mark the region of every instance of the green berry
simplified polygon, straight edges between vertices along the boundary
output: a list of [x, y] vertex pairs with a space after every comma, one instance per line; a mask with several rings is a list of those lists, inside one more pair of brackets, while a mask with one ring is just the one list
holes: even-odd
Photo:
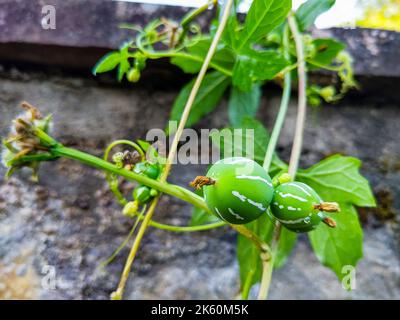
[[140, 70], [137, 68], [134, 68], [130, 69], [127, 75], [127, 80], [130, 82], [135, 83], [139, 81], [140, 77]]
[[148, 162], [139, 162], [141, 163], [137, 163], [134, 168], [134, 172], [141, 174], [143, 174], [152, 179], [157, 179], [159, 175], [160, 171], [158, 166], [156, 164], [152, 164]]
[[291, 176], [287, 173], [283, 173], [281, 174], [276, 176], [272, 179], [272, 183], [274, 187], [276, 187], [281, 184], [291, 182], [293, 180]]
[[133, 197], [139, 204], [143, 204], [148, 202], [151, 199], [150, 188], [146, 186], [142, 185], [141, 185], [137, 187], [136, 187], [133, 192]]
[[150, 195], [153, 197], [157, 196], [158, 195], [158, 191], [157, 190], [152, 188], [150, 191]]
[[274, 192], [270, 208], [273, 215], [288, 229], [295, 232], [307, 232], [315, 229], [318, 225], [325, 217], [324, 213], [314, 207], [315, 205], [319, 205], [322, 201], [318, 194], [310, 187], [304, 183], [296, 182], [289, 182], [277, 186]]
[[116, 152], [118, 153], [113, 154], [112, 159], [115, 164], [120, 168], [122, 168], [123, 167], [124, 153], [120, 152]]
[[332, 101], [336, 93], [336, 91], [334, 87], [332, 86], [328, 86], [323, 88], [320, 90], [320, 95], [324, 100], [328, 102]]
[[204, 198], [210, 210], [221, 219], [233, 224], [245, 224], [259, 218], [261, 214], [265, 213], [271, 201], [273, 194], [273, 189], [270, 177], [262, 167], [255, 162], [249, 159], [240, 157], [233, 157], [224, 159], [217, 162], [208, 170], [207, 177], [216, 182], [212, 185], [208, 185], [204, 186]]
[[130, 201], [132, 202], [128, 202], [124, 207], [122, 212], [123, 214], [124, 215], [130, 217], [134, 217], [137, 212], [138, 208], [138, 202], [136, 201]]

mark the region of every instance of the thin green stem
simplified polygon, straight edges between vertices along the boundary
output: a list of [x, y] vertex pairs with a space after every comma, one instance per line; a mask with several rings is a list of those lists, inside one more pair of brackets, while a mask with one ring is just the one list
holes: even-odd
[[[295, 133], [289, 165], [289, 173], [294, 179], [296, 175], [300, 157], [303, 139], [306, 114], [306, 71], [302, 36], [298, 28], [297, 22], [292, 13], [288, 16], [288, 23], [296, 45], [296, 51], [297, 57], [299, 85], [298, 102], [298, 110]], [[259, 300], [263, 300], [267, 299], [272, 276], [274, 263], [278, 248], [279, 240], [282, 227], [280, 223], [276, 224], [274, 235], [271, 246], [271, 260], [264, 260], [262, 278], [258, 298]]]
[[139, 223], [143, 217], [143, 216], [145, 209], [145, 207], [137, 216], [135, 222], [132, 227], [128, 235], [123, 242], [113, 253], [110, 257], [100, 264], [100, 267], [103, 268], [112, 262], [119, 253], [127, 244], [133, 235]]
[[[119, 189], [119, 185], [118, 178], [117, 176], [106, 172], [106, 180], [108, 183], [110, 189], [113, 193], [117, 199], [120, 204], [124, 206], [128, 203], [128, 200], [127, 200]], [[134, 142], [127, 140], [117, 140], [109, 144], [106, 149], [103, 158], [103, 160], [108, 161], [109, 155], [109, 154], [113, 148], [119, 145], [128, 145], [132, 147], [139, 153], [141, 157], [141, 161], [145, 161], [145, 155], [143, 151], [140, 147], [139, 145]]]
[[302, 36], [298, 28], [297, 22], [292, 13], [288, 18], [289, 26], [293, 35], [296, 46], [296, 51], [298, 63], [298, 110], [296, 122], [296, 126], [292, 149], [289, 165], [289, 173], [294, 180], [296, 174], [300, 158], [303, 140], [304, 131], [306, 116], [306, 110], [307, 98], [306, 94], [307, 86], [307, 81], [305, 61], [304, 53], [303, 42]]
[[[59, 143], [54, 139], [39, 129], [35, 128], [35, 134], [41, 139], [42, 143], [50, 146], [51, 153], [56, 157], [62, 157], [78, 161], [90, 166], [125, 178], [128, 180], [136, 181], [142, 184], [155, 189], [163, 193], [168, 194], [191, 204], [201, 209], [210, 214], [212, 214], [211, 210], [208, 207], [203, 198], [192, 192], [180, 186], [158, 181], [125, 169], [123, 168], [119, 168], [115, 165], [109, 162], [97, 157], [75, 149], [66, 147]], [[259, 238], [243, 225], [229, 225], [234, 229], [255, 243], [257, 247], [264, 251], [269, 251], [268, 246]]]
[[260, 300], [266, 300], [268, 297], [269, 290], [271, 282], [272, 276], [275, 260], [277, 254], [280, 235], [282, 227], [280, 223], [277, 223], [274, 230], [274, 237], [272, 241], [271, 248], [271, 254], [270, 259], [262, 259], [263, 270], [262, 271], [262, 277], [259, 291], [257, 299]]
[[198, 7], [200, 8], [195, 9], [190, 12], [183, 18], [181, 22], [181, 26], [184, 27], [188, 26], [195, 18], [205, 11], [208, 10], [209, 7], [213, 5], [214, 6], [217, 4], [217, 0], [209, 0], [207, 3], [202, 6]]
[[[280, 134], [285, 120], [288, 108], [290, 98], [291, 88], [291, 72], [289, 71], [285, 73], [284, 82], [284, 87], [280, 107], [270, 139], [265, 156], [263, 165], [264, 169], [268, 172], [270, 168]], [[289, 45], [288, 34], [288, 29], [286, 26], [284, 36], [284, 56], [288, 59], [289, 53], [287, 49]]]
[[180, 45], [183, 41], [187, 34], [189, 30], [190, 24], [193, 20], [205, 11], [209, 9], [211, 5], [215, 7], [218, 3], [217, 0], [209, 0], [207, 3], [200, 7], [190, 12], [185, 16], [184, 17], [181, 22], [182, 31], [179, 37], [177, 44]]
[[[287, 112], [290, 98], [291, 88], [291, 71], [289, 71], [285, 74], [284, 87], [281, 103], [279, 110], [267, 149], [263, 167], [268, 172], [270, 168], [280, 134]], [[275, 228], [275, 236], [273, 239], [271, 249], [272, 253], [270, 259], [262, 259], [262, 274], [260, 287], [258, 295], [258, 300], [265, 300], [268, 294], [276, 252], [276, 245], [279, 238], [280, 230], [281, 227], [278, 221]], [[289, 29], [287, 25], [285, 25], [283, 41], [283, 53], [286, 59], [290, 59], [289, 46]]]
[[[149, 224], [150, 227], [152, 227], [163, 230], [180, 233], [183, 232], [189, 232], [204, 231], [213, 229], [228, 225], [227, 224], [227, 223], [223, 221], [208, 224], [195, 226], [177, 226], [160, 223], [157, 222], [153, 220], [151, 220]], [[141, 221], [145, 218], [141, 217], [140, 219]]]
[[128, 145], [132, 147], [140, 154], [142, 162], [144, 159], [145, 161], [145, 155], [143, 151], [140, 146], [136, 143], [132, 141], [128, 140], [116, 140], [107, 146], [107, 147], [105, 151], [103, 159], [106, 161], [108, 160], [109, 154], [112, 149], [117, 146], [123, 144]]
[[186, 189], [179, 186], [156, 180], [149, 178], [146, 176], [127, 170], [123, 168], [119, 168], [115, 165], [92, 155], [77, 150], [59, 145], [51, 149], [52, 153], [57, 156], [63, 157], [79, 161], [80, 162], [99, 169], [125, 178], [129, 180], [136, 181], [142, 184], [155, 189], [159, 191], [173, 196], [187, 202], [208, 212], [210, 212], [206, 204], [202, 198], [194, 193]]

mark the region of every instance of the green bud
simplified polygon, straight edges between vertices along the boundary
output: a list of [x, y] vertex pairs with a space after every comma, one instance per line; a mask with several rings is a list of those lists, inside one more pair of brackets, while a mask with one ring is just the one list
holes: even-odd
[[112, 157], [113, 162], [120, 168], [124, 167], [123, 166], [123, 164], [124, 154], [122, 152], [119, 152], [115, 153]]
[[124, 215], [130, 217], [134, 217], [137, 212], [138, 208], [138, 202], [136, 201], [130, 201], [132, 202], [128, 202], [124, 207], [122, 212], [123, 214]]
[[332, 86], [328, 86], [323, 88], [320, 90], [320, 96], [327, 102], [328, 102], [332, 101], [336, 93], [336, 91], [335, 87]]
[[287, 173], [283, 173], [279, 175], [274, 177], [272, 181], [273, 186], [276, 187], [280, 185], [280, 184], [287, 183], [293, 181], [292, 176]]
[[153, 197], [157, 196], [158, 195], [158, 191], [157, 190], [152, 188], [150, 191], [150, 195]]
[[127, 75], [127, 80], [130, 82], [135, 83], [139, 81], [140, 77], [140, 70], [135, 67], [130, 69]]

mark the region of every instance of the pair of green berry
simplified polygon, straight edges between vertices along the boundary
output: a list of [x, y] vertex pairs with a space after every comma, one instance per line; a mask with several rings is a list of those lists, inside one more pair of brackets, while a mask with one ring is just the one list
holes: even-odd
[[[134, 217], [138, 212], [139, 207], [142, 206], [145, 208], [146, 204], [158, 195], [158, 191], [145, 185], [139, 185], [134, 188], [132, 193], [133, 201], [128, 202], [125, 206], [123, 210], [123, 214], [130, 217]], [[157, 164], [153, 164], [147, 161], [143, 161], [138, 163], [134, 165], [133, 170], [136, 173], [144, 175], [152, 179], [158, 179], [160, 173], [160, 169]]]
[[[156, 190], [144, 185], [138, 185], [133, 191], [133, 199], [141, 205], [145, 204], [158, 194], [157, 190]], [[150, 163], [147, 161], [146, 161], [135, 164], [133, 171], [139, 174], [142, 174], [152, 179], [157, 179], [160, 173], [159, 167], [155, 164]]]
[[266, 171], [259, 165], [250, 159], [239, 157], [221, 159], [213, 165], [207, 173], [207, 177], [197, 177], [192, 185], [203, 188], [204, 199], [211, 211], [221, 219], [232, 224], [245, 224], [255, 220], [265, 213], [270, 213], [283, 225], [290, 230], [296, 232], [307, 232], [316, 228], [322, 221], [334, 228], [335, 222], [325, 215], [324, 211], [339, 211], [336, 203], [325, 203], [313, 189], [304, 183], [290, 181], [290, 179], [277, 179], [273, 182]]

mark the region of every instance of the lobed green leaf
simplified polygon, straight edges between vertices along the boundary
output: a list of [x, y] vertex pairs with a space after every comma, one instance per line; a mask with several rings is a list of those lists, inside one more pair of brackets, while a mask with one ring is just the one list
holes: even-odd
[[[215, 108], [222, 97], [226, 89], [230, 83], [230, 78], [216, 71], [214, 71], [207, 74], [204, 78], [191, 110], [186, 126], [189, 127], [195, 124], [206, 115], [215, 109]], [[171, 121], [179, 121], [195, 81], [194, 79], [184, 86], [174, 103], [171, 113], [170, 118]]]
[[242, 91], [234, 86], [232, 87], [230, 97], [228, 104], [228, 114], [231, 125], [240, 125], [246, 117], [250, 117], [254, 118], [259, 107], [261, 95], [261, 88], [259, 84], [253, 84], [252, 88], [246, 92]]
[[296, 180], [306, 183], [317, 191], [324, 201], [333, 201], [352, 204], [363, 207], [372, 207], [377, 205], [368, 181], [360, 174], [359, 169], [361, 165], [361, 161], [355, 158], [338, 155], [334, 155], [325, 159], [309, 168], [305, 170], [299, 170]]
[[313, 43], [316, 49], [316, 53], [314, 57], [309, 61], [312, 64], [323, 65], [327, 66], [331, 65], [334, 60], [341, 51], [345, 49], [345, 44], [336, 40], [327, 38], [321, 38], [313, 40]]
[[246, 17], [244, 27], [240, 34], [237, 47], [238, 51], [243, 48], [250, 48], [253, 43], [259, 40], [282, 23], [285, 19], [292, 5], [292, 0], [254, 0]]
[[113, 70], [116, 66], [117, 67], [121, 60], [121, 57], [120, 52], [111, 52], [102, 57], [96, 64], [93, 68], [92, 73], [95, 75], [99, 73], [102, 73]]
[[313, 25], [315, 21], [318, 16], [331, 8], [335, 4], [335, 0], [309, 0], [301, 5], [296, 12], [296, 16], [298, 21], [299, 29], [302, 31], [304, 31]]
[[273, 79], [277, 74], [290, 65], [290, 62], [283, 57], [279, 52], [273, 50], [261, 51], [249, 50], [244, 51], [243, 53], [237, 57], [233, 70], [233, 76], [232, 80], [233, 84], [243, 91], [250, 91], [253, 83], [254, 82]]
[[308, 234], [312, 247], [319, 261], [324, 265], [333, 270], [341, 281], [346, 274], [343, 271], [343, 267], [347, 266], [351, 266], [355, 267], [358, 261], [362, 258], [363, 254], [362, 249], [363, 235], [356, 210], [353, 206], [347, 203], [340, 203], [341, 209], [341, 213], [331, 214], [332, 218], [337, 222], [337, 228], [331, 228], [322, 223], [318, 228]]

